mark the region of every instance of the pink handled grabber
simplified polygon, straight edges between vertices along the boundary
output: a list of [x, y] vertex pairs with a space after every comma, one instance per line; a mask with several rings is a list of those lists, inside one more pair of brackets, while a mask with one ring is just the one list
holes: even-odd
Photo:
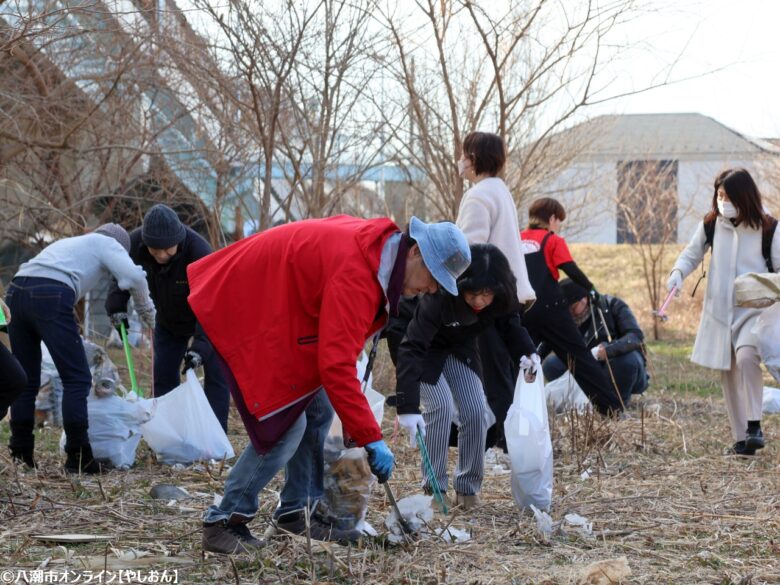
[[661, 306], [657, 311], [654, 311], [655, 316], [659, 318], [663, 321], [667, 321], [668, 317], [666, 311], [673, 298], [675, 297], [678, 291], [678, 287], [672, 287]]

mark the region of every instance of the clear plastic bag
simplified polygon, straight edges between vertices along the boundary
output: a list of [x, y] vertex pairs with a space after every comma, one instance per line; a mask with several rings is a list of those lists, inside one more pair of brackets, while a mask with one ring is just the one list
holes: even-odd
[[[136, 451], [141, 438], [141, 425], [151, 419], [150, 409], [132, 393], [126, 399], [114, 394], [106, 396], [98, 396], [92, 391], [87, 400], [89, 425], [88, 434], [93, 454], [98, 461], [105, 462], [118, 469], [126, 469], [132, 467], [135, 461]], [[66, 438], [63, 431], [60, 441], [60, 447], [64, 449]]]
[[188, 464], [203, 460], [230, 458], [234, 457], [235, 453], [225, 433], [210, 406], [195, 373], [191, 369], [186, 372], [186, 381], [170, 392], [160, 397], [138, 401], [149, 405], [153, 418], [142, 426], [142, 434], [145, 441], [155, 453], [159, 461], [165, 464]]
[[518, 378], [513, 403], [509, 410], [504, 424], [506, 440], [510, 458], [512, 471], [511, 488], [516, 504], [522, 509], [533, 505], [540, 509], [550, 509], [552, 494], [553, 468], [553, 454], [548, 419], [544, 386], [540, 371], [534, 383], [526, 383], [522, 374]]
[[770, 374], [780, 383], [780, 302], [775, 304], [761, 312], [755, 325], [753, 331], [756, 335], [759, 341], [759, 351], [761, 358]]
[[[345, 448], [344, 443], [342, 425], [337, 416], [334, 420], [325, 443], [324, 454], [324, 496], [320, 504], [320, 510], [326, 518], [341, 529], [359, 529], [366, 516], [371, 488], [375, 481], [367, 461], [367, 456], [364, 448]], [[377, 423], [381, 424], [384, 413], [384, 396], [372, 388], [372, 376], [370, 375], [367, 384], [365, 394]], [[358, 379], [362, 380], [367, 362], [366, 356], [362, 355], [357, 364]]]

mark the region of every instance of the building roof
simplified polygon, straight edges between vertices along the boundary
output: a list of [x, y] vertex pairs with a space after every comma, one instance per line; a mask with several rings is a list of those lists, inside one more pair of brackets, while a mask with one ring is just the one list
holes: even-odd
[[670, 113], [666, 114], [632, 114], [599, 116], [558, 134], [553, 140], [563, 140], [575, 146], [579, 151], [578, 160], [595, 160], [648, 159], [695, 160], [752, 158], [769, 154], [780, 154], [780, 147], [768, 141], [743, 135], [710, 117], [697, 113]]

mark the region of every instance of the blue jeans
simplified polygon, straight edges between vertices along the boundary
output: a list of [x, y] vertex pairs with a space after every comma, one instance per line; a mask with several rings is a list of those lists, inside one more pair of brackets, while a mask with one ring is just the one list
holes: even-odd
[[86, 427], [88, 423], [87, 398], [92, 385], [92, 377], [74, 312], [75, 292], [68, 285], [50, 279], [31, 277], [15, 277], [11, 283], [6, 295], [6, 301], [12, 313], [12, 320], [9, 326], [9, 335], [13, 353], [27, 375], [27, 387], [11, 406], [11, 418], [15, 423], [34, 424], [35, 400], [40, 386], [41, 366], [41, 341], [45, 344], [50, 353], [63, 384], [63, 425], [67, 427], [73, 425]]
[[[624, 404], [628, 404], [632, 394], [642, 394], [648, 387], [648, 378], [643, 357], [639, 351], [635, 350], [609, 359], [609, 363]], [[543, 361], [543, 369], [544, 377], [549, 381], [556, 379], [565, 373], [568, 368], [556, 354], [552, 354]], [[611, 378], [604, 362], [598, 362], [604, 370], [612, 385]]]
[[229, 519], [234, 515], [250, 518], [257, 514], [259, 493], [281, 469], [285, 467], [285, 483], [281, 492], [281, 504], [275, 513], [275, 517], [285, 513], [310, 507], [324, 495], [323, 483], [324, 465], [323, 452], [325, 440], [333, 418], [333, 410], [326, 393], [321, 389], [308, 407], [268, 453], [260, 456], [249, 443], [228, 475], [222, 501], [218, 506], [212, 505], [204, 515], [204, 522], [211, 523]]
[[[180, 367], [189, 344], [190, 336], [175, 336], [157, 323], [154, 332], [154, 391], [156, 396], [161, 396], [169, 392], [181, 384]], [[215, 353], [213, 350], [202, 356], [205, 376], [204, 392], [215, 415], [226, 433], [230, 402], [230, 395]]]

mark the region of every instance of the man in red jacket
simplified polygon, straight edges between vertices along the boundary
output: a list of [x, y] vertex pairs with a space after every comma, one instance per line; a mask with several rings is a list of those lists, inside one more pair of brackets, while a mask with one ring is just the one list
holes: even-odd
[[339, 530], [315, 513], [305, 516], [323, 495], [323, 444], [336, 409], [347, 435], [367, 450], [370, 469], [383, 482], [390, 477], [394, 461], [365, 398], [356, 375], [356, 361], [368, 338], [384, 326], [389, 311], [396, 311], [399, 297], [438, 292], [439, 286], [457, 295], [456, 278], [469, 266], [470, 254], [466, 239], [453, 223], [426, 224], [414, 217], [405, 235], [388, 219], [366, 220], [340, 216], [287, 224], [247, 238], [189, 265], [190, 305], [223, 362], [228, 383], [251, 440], [230, 473], [221, 503], [210, 507], [204, 518], [203, 547], [210, 552], [233, 553], [259, 548], [265, 543], [253, 537], [246, 525], [258, 511], [258, 494], [282, 467], [287, 474], [274, 520], [278, 529], [302, 535], [308, 529], [312, 538], [323, 540], [356, 541], [360, 532]]

